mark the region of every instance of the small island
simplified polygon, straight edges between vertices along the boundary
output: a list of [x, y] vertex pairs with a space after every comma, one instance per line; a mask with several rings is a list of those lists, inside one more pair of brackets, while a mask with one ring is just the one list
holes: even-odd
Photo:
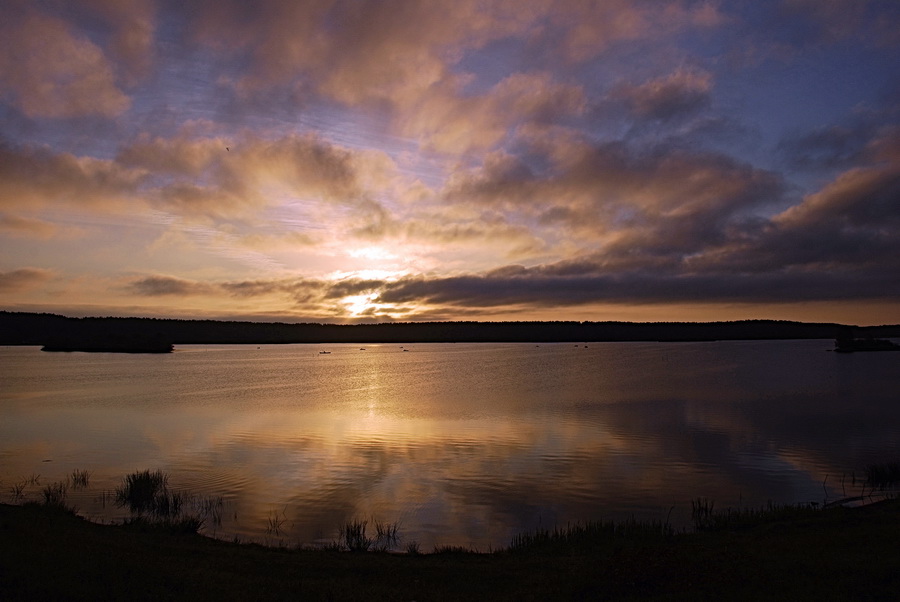
[[151, 353], [156, 354], [173, 352], [174, 347], [173, 343], [160, 337], [146, 336], [112, 336], [99, 338], [55, 337], [42, 346], [42, 351], [55, 352], [94, 352], [117, 353]]
[[900, 351], [900, 345], [885, 339], [863, 338], [839, 338], [835, 340], [835, 352], [846, 353], [872, 351]]

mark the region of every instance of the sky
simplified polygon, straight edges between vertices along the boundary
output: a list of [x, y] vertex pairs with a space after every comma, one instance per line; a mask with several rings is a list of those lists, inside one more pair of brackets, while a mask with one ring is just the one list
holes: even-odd
[[0, 269], [0, 309], [86, 315], [330, 322], [552, 320], [706, 321], [740, 319], [782, 319], [870, 325], [900, 322], [900, 3], [896, 0], [305, 0], [0, 0]]

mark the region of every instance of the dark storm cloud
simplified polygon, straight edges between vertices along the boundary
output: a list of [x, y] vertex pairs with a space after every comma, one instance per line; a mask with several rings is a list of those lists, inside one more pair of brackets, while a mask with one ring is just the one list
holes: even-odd
[[512, 278], [473, 275], [429, 280], [423, 278], [409, 279], [387, 284], [376, 301], [384, 303], [425, 304], [443, 306], [488, 307], [508, 306], [565, 307], [593, 303], [634, 304], [665, 302], [693, 302], [708, 303], [731, 302], [791, 302], [831, 300], [892, 298], [900, 293], [900, 284], [885, 279], [881, 273], [807, 273], [775, 272], [762, 274], [724, 275], [672, 275], [657, 273], [635, 273], [611, 275], [556, 277], [544, 274], [539, 270], [529, 270], [521, 276]]

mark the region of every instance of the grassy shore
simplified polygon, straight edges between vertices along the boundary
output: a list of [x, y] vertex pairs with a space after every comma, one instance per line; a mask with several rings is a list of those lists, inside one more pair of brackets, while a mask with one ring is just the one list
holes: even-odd
[[419, 600], [773, 599], [800, 600], [895, 599], [900, 589], [900, 500], [890, 500], [864, 507], [773, 514], [727, 528], [695, 533], [667, 534], [641, 529], [597, 532], [582, 538], [549, 533], [519, 538], [520, 546], [489, 554], [466, 553], [458, 550], [427, 554], [352, 553], [322, 550], [285, 550], [230, 543], [140, 524], [110, 526], [90, 523], [62, 509], [33, 503], [22, 506], [0, 505], [0, 600], [93, 599], [194, 599]]

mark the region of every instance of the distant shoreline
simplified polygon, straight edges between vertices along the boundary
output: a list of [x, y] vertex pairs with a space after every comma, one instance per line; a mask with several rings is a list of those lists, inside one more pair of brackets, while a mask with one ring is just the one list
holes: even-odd
[[[407, 343], [450, 342], [522, 342], [539, 343], [562, 342], [624, 342], [631, 341], [666, 342], [732, 340], [834, 339], [843, 338], [900, 338], [900, 325], [889, 325], [861, 327], [851, 325], [770, 320], [753, 320], [718, 322], [588, 322], [566, 321], [540, 322], [415, 322], [364, 324], [281, 323], [112, 317], [74, 318], [59, 315], [0, 311], [0, 345], [36, 345], [67, 348], [88, 347], [92, 350], [110, 341], [117, 341], [115, 346], [143, 348], [142, 341], [154, 341], [153, 347], [171, 344]], [[64, 345], [55, 345], [54, 341], [64, 341]]]

